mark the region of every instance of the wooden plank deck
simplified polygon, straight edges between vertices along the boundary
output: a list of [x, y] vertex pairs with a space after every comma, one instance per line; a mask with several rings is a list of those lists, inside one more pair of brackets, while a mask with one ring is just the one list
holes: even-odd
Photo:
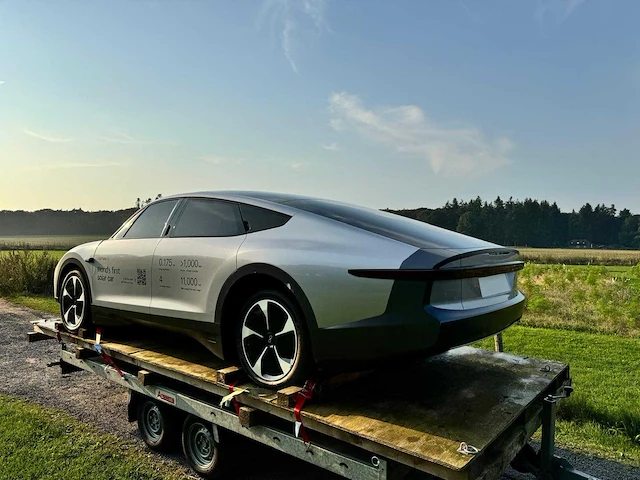
[[[525, 442], [539, 424], [538, 417], [542, 398], [548, 393], [555, 393], [569, 377], [568, 366], [562, 363], [462, 347], [423, 361], [396, 366], [387, 372], [356, 376], [350, 381], [341, 382], [324, 392], [321, 401], [306, 405], [301, 415], [308, 428], [362, 447], [370, 451], [440, 477], [450, 479], [475, 478], [485, 467], [481, 465], [484, 452], [497, 442]], [[112, 337], [103, 335], [101, 346], [110, 356], [152, 372], [158, 373], [219, 395], [228, 394], [229, 386], [219, 381], [219, 370], [228, 369], [230, 365], [216, 358], [197, 342], [161, 333], [141, 338], [130, 338], [119, 333]], [[293, 412], [274, 391], [260, 389], [250, 382], [235, 386], [248, 391], [237, 397], [241, 404], [293, 421]], [[34, 325], [35, 331], [54, 336], [56, 332], [53, 322], [44, 321]], [[85, 347], [90, 346], [93, 340], [62, 333], [63, 340]], [[462, 441], [481, 450], [479, 455], [462, 455], [456, 451]]]

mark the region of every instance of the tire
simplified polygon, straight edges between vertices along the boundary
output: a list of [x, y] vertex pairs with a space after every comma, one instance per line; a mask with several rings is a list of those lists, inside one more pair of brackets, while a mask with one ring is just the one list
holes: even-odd
[[239, 361], [247, 374], [257, 385], [268, 388], [281, 388], [295, 384], [302, 385], [307, 379], [313, 365], [304, 317], [297, 304], [286, 295], [276, 290], [265, 290], [257, 293], [248, 299], [241, 310], [240, 315], [236, 323], [236, 342]]
[[182, 431], [182, 447], [185, 458], [190, 466], [194, 470], [202, 477], [208, 479], [213, 479], [218, 478], [223, 475], [226, 467], [221, 454], [221, 444], [216, 442], [211, 423], [190, 414], [184, 421]]
[[62, 322], [65, 330], [71, 333], [76, 333], [81, 328], [88, 328], [91, 324], [91, 300], [89, 286], [83, 273], [77, 269], [73, 269], [66, 274], [60, 285], [60, 309]]
[[169, 408], [152, 400], [144, 400], [139, 403], [137, 410], [137, 417], [138, 427], [141, 437], [150, 449], [159, 452], [168, 452], [174, 449], [177, 445], [179, 438], [179, 423], [177, 420], [177, 412], [173, 411]]

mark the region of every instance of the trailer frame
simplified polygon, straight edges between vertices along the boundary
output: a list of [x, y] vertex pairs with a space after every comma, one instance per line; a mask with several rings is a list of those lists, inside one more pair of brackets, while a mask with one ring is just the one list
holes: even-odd
[[[34, 332], [28, 334], [29, 342], [58, 337], [60, 344], [59, 364], [63, 373], [84, 370], [100, 376], [129, 390], [129, 421], [135, 420], [133, 413], [140, 399], [152, 399], [160, 404], [176, 409], [184, 415], [193, 415], [212, 424], [215, 438], [219, 442], [220, 429], [229, 431], [349, 479], [386, 480], [416, 476], [420, 478], [446, 478], [431, 473], [420, 472], [411, 466], [379, 453], [386, 450], [378, 447], [376, 452], [369, 451], [367, 441], [355, 447], [348, 440], [322, 435], [314, 436], [313, 443], [306, 443], [296, 436], [291, 426], [291, 416], [273, 409], [264, 409], [264, 403], [238, 390], [227, 397], [228, 391], [234, 392], [233, 385], [229, 390], [209, 384], [205, 390], [197, 383], [185, 384], [184, 379], [170, 371], [148, 366], [127, 358], [126, 354], [118, 354], [114, 360], [103, 352], [97, 340], [68, 334], [59, 330], [58, 324], [40, 321], [33, 324]], [[592, 476], [576, 470], [566, 461], [555, 455], [555, 425], [557, 402], [569, 396], [573, 390], [570, 378], [549, 388], [540, 405], [527, 411], [526, 425], [519, 425], [518, 433], [502, 435], [489, 449], [487, 464], [476, 469], [483, 480], [499, 478], [504, 469], [510, 464], [520, 471], [531, 473], [540, 479], [577, 480], [597, 480]], [[242, 416], [229, 406], [229, 397], [235, 397], [246, 411], [257, 411], [263, 421], [243, 421]], [[542, 428], [541, 449], [536, 453], [527, 442], [540, 423]], [[457, 478], [455, 471], [449, 472], [442, 468], [447, 478]], [[76, 349], [70, 350], [68, 344], [74, 344]]]

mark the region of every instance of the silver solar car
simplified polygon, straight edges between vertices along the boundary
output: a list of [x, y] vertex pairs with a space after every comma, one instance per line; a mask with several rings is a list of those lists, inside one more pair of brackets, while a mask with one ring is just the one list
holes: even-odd
[[499, 332], [521, 318], [525, 299], [516, 286], [517, 271], [522, 268], [517, 251], [386, 212], [310, 197], [260, 192], [204, 192], [161, 198], [138, 211], [108, 239], [81, 245], [64, 254], [55, 271], [54, 292], [60, 304], [63, 325], [70, 333], [88, 325], [146, 324], [190, 334], [221, 359], [238, 361], [252, 379], [261, 386], [280, 387], [302, 382], [318, 370], [335, 371], [366, 367], [393, 359], [433, 355]]

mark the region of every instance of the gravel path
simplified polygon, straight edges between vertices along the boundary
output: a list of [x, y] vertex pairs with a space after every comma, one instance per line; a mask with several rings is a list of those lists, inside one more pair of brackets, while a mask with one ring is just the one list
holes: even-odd
[[[59, 367], [48, 368], [47, 364], [58, 359], [58, 344], [52, 340], [27, 344], [26, 333], [31, 330], [30, 321], [43, 318], [38, 312], [0, 300], [0, 393], [19, 397], [49, 407], [62, 409], [81, 421], [94, 424], [102, 431], [112, 433], [126, 441], [144, 448], [144, 443], [138, 433], [136, 424], [127, 422], [126, 413], [128, 394], [124, 389], [88, 372], [78, 372], [68, 375], [61, 375]], [[302, 478], [306, 480], [325, 479], [336, 480], [340, 477], [328, 474], [322, 470], [269, 449], [252, 444], [246, 449], [239, 449], [234, 478], [240, 480], [297, 479]], [[558, 449], [558, 454], [568, 460], [574, 467], [604, 480], [640, 480], [640, 468], [631, 468], [618, 463]], [[180, 455], [156, 455], [158, 460], [171, 464], [187, 478], [192, 477], [188, 472]], [[526, 480], [534, 477], [508, 470], [503, 479]], [[251, 461], [246, 459], [250, 447]]]

